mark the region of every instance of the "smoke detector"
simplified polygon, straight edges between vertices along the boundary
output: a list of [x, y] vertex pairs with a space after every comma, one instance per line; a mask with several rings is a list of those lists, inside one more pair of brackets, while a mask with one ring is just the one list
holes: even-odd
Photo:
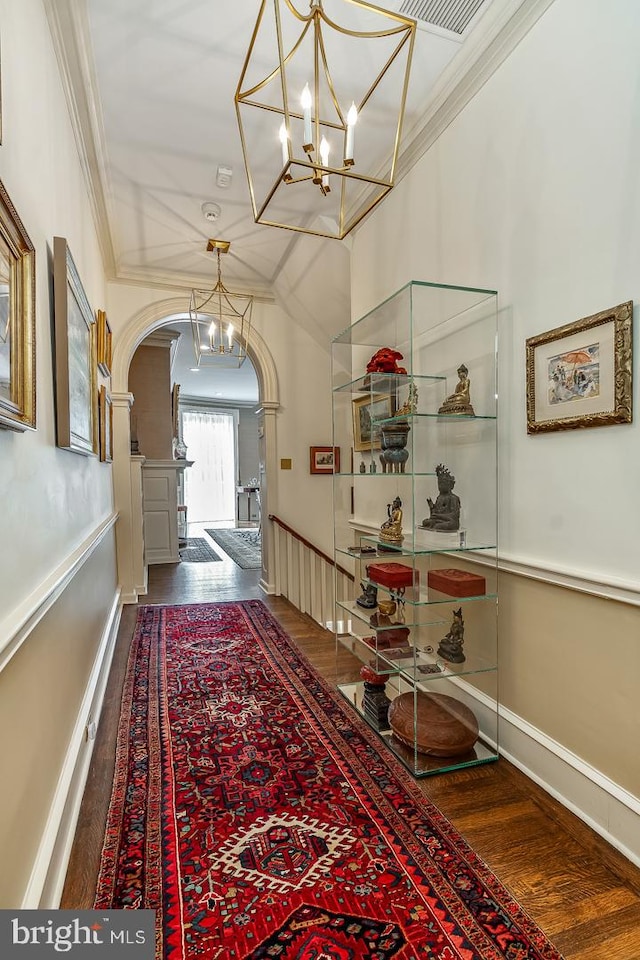
[[220, 205], [214, 202], [208, 201], [202, 204], [201, 209], [204, 217], [207, 221], [214, 222], [218, 220], [222, 212]]
[[232, 181], [233, 171], [231, 167], [220, 165], [217, 169], [217, 173], [216, 182], [218, 187], [224, 189], [228, 188], [231, 184]]

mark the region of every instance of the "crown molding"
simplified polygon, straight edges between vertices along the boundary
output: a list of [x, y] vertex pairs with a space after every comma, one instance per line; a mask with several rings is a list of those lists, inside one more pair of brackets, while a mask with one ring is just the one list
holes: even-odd
[[[205, 278], [182, 275], [177, 278], [175, 274], [158, 272], [151, 274], [129, 270], [120, 270], [117, 276], [108, 278], [111, 283], [125, 285], [147, 287], [154, 289], [178, 292], [184, 291], [187, 296], [187, 300], [184, 312], [188, 314], [189, 306], [188, 300], [192, 288], [204, 289], [213, 286], [213, 277], [208, 283]], [[262, 289], [258, 291], [251, 289], [240, 290], [234, 289], [230, 293], [242, 296], [252, 296], [255, 302], [266, 303], [276, 303], [276, 297]]]
[[410, 171], [519, 44], [529, 31], [555, 0], [494, 0], [438, 80], [421, 119], [407, 135], [402, 145], [395, 178], [396, 184]]
[[104, 130], [96, 79], [90, 54], [92, 48], [84, 0], [43, 0], [54, 47], [83, 175], [86, 184], [106, 275], [109, 279], [116, 274], [116, 256], [111, 231], [107, 197], [109, 197]]

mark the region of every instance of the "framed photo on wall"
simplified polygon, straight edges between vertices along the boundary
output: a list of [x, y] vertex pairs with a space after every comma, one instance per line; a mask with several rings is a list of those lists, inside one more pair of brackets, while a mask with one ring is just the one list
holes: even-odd
[[340, 448], [328, 446], [312, 446], [310, 449], [310, 474], [331, 474], [340, 472]]
[[36, 426], [35, 317], [35, 250], [17, 213], [1, 182], [0, 185], [0, 426], [16, 431], [23, 431]]
[[352, 404], [353, 420], [354, 450], [359, 451], [381, 449], [381, 428], [375, 421], [391, 417], [393, 411], [391, 394], [381, 394], [379, 395], [368, 395], [355, 399]]
[[98, 452], [96, 333], [94, 316], [66, 240], [60, 237], [54, 237], [54, 302], [56, 410], [57, 446], [83, 455], [90, 455]]
[[173, 439], [178, 440], [180, 439], [180, 426], [179, 407], [180, 385], [174, 382], [172, 389], [171, 404]]
[[527, 430], [528, 434], [632, 422], [632, 324], [633, 302], [629, 301], [526, 340], [527, 409]]
[[113, 459], [113, 411], [111, 399], [104, 384], [100, 386], [98, 402], [99, 412], [99, 457], [100, 461], [110, 463]]
[[106, 312], [102, 310], [98, 310], [96, 315], [97, 333], [97, 364], [100, 371], [106, 376], [110, 376], [112, 364], [112, 335], [110, 326], [107, 319]]

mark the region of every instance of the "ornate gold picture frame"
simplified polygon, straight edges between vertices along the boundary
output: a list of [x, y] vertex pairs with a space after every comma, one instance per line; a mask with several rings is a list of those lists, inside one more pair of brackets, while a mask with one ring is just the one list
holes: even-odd
[[368, 394], [362, 397], [354, 399], [352, 405], [353, 419], [354, 451], [369, 451], [381, 448], [381, 427], [376, 421], [387, 418], [392, 416], [392, 398], [390, 394]]
[[96, 346], [96, 322], [65, 238], [54, 237], [54, 293], [56, 410], [57, 446], [86, 456], [98, 453], [98, 404]]
[[553, 431], [632, 422], [632, 326], [633, 302], [629, 301], [526, 340], [527, 409], [527, 433], [532, 434]]
[[106, 312], [102, 310], [98, 310], [96, 315], [97, 335], [97, 364], [100, 371], [106, 376], [111, 376], [112, 360], [112, 334], [110, 326], [108, 322]]
[[111, 398], [105, 386], [101, 385], [98, 398], [99, 418], [99, 458], [101, 462], [111, 463], [113, 459], [113, 411]]
[[0, 427], [18, 431], [36, 428], [35, 317], [35, 250], [17, 213], [2, 183], [0, 183]]

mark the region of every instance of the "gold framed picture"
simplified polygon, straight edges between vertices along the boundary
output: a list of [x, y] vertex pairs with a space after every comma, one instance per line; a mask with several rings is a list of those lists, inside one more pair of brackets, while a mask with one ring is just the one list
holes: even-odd
[[97, 333], [97, 364], [100, 371], [106, 376], [110, 376], [112, 365], [112, 335], [110, 326], [107, 319], [106, 312], [102, 310], [98, 310], [96, 315]]
[[66, 240], [60, 237], [54, 237], [54, 303], [57, 446], [80, 454], [89, 455], [98, 453], [98, 404], [96, 350], [96, 322]]
[[627, 423], [632, 421], [632, 326], [633, 302], [629, 301], [526, 340], [527, 403], [527, 433], [532, 434], [552, 431]]
[[354, 450], [359, 451], [367, 451], [381, 448], [381, 429], [379, 421], [392, 416], [392, 398], [390, 394], [368, 394], [362, 397], [354, 399], [352, 404], [353, 420]]
[[35, 312], [35, 250], [17, 213], [2, 183], [0, 183], [0, 427], [18, 431], [36, 428]]
[[172, 421], [173, 439], [178, 440], [180, 439], [179, 406], [180, 385], [174, 382], [172, 389], [171, 403]]
[[100, 461], [110, 463], [113, 459], [113, 411], [111, 398], [105, 386], [101, 385], [99, 393], [98, 403], [99, 411], [99, 457]]

